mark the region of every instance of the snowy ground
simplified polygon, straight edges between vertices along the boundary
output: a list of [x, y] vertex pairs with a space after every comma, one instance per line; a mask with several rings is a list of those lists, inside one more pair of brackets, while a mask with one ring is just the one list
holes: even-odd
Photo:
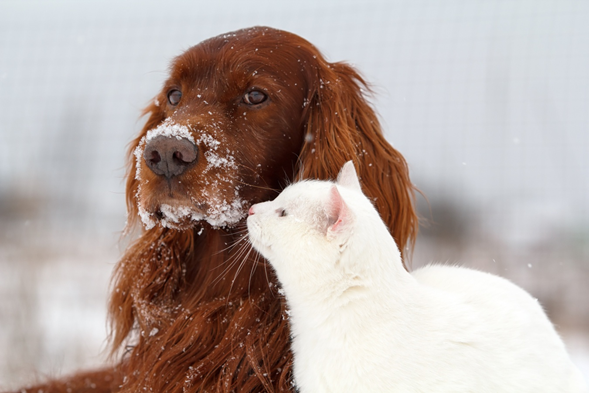
[[107, 294], [111, 270], [116, 259], [115, 253], [101, 254], [76, 253], [72, 255], [43, 255], [38, 259], [32, 259], [28, 256], [10, 255], [0, 249], [0, 317], [0, 387], [15, 387], [30, 382], [39, 377], [60, 375], [78, 369], [104, 364], [107, 332], [106, 319]]
[[[5, 249], [0, 249], [0, 313], [2, 321], [0, 325], [0, 388], [18, 387], [39, 377], [60, 375], [84, 368], [89, 368], [104, 364], [107, 332], [106, 323], [106, 305], [110, 273], [119, 253], [115, 251], [99, 254], [79, 251], [70, 255], [44, 255], [35, 261], [29, 256], [8, 255]], [[573, 359], [589, 382], [589, 334], [573, 327], [561, 332]]]

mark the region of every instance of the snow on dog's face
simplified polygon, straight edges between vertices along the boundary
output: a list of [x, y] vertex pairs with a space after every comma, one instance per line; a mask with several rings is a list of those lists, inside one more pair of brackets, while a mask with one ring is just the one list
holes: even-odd
[[297, 269], [306, 264], [313, 264], [307, 272], [320, 273], [324, 268], [328, 269], [338, 256], [352, 232], [355, 221], [355, 216], [342, 197], [342, 193], [348, 194], [352, 192], [361, 195], [360, 185], [352, 162], [348, 162], [341, 171], [337, 183], [322, 181], [309, 180], [296, 183], [286, 188], [275, 200], [254, 205], [250, 210], [247, 222], [251, 244], [271, 262], [280, 277], [282, 269]]
[[[161, 92], [147, 109], [151, 116], [139, 137], [133, 142], [134, 163], [129, 181], [129, 188], [134, 198], [132, 211], [137, 211], [147, 230], [157, 225], [178, 229], [186, 229], [206, 223], [214, 227], [231, 227], [246, 217], [250, 204], [273, 198], [285, 179], [293, 178], [297, 158], [304, 141], [303, 120], [308, 92], [304, 81], [308, 72], [295, 61], [290, 61], [295, 52], [299, 59], [313, 60], [312, 53], [302, 52], [279, 31], [262, 28], [253, 28], [231, 34], [214, 37], [191, 48], [173, 61], [170, 74]], [[272, 56], [289, 60], [287, 65], [268, 61]]]
[[[241, 189], [239, 168], [236, 162], [236, 152], [229, 150], [230, 144], [222, 129], [214, 122], [208, 125], [200, 125], [200, 132], [193, 132], [193, 127], [180, 124], [168, 119], [145, 134], [134, 151], [136, 162], [136, 181], [143, 182], [142, 170], [144, 165], [149, 169], [146, 173], [152, 182], [161, 183], [159, 192], [143, 195], [140, 185], [137, 192], [139, 214], [147, 229], [153, 227], [158, 220], [164, 227], [181, 228], [205, 219], [213, 227], [220, 227], [237, 223], [245, 214], [246, 203], [240, 196]], [[167, 187], [161, 193], [161, 188], [166, 182]], [[227, 189], [234, 190], [233, 194], [228, 194]], [[145, 181], [145, 185], [149, 186], [149, 181]]]

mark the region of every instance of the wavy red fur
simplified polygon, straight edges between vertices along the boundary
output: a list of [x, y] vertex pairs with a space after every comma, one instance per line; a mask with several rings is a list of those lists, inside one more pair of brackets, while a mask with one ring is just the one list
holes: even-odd
[[[138, 202], [156, 217], [161, 203], [188, 203], [202, 197], [204, 188], [216, 181], [216, 192], [226, 199], [236, 198], [236, 192], [248, 205], [274, 198], [287, 183], [303, 178], [334, 179], [345, 161], [354, 160], [365, 194], [371, 197], [401, 249], [412, 246], [417, 232], [414, 192], [405, 160], [384, 138], [376, 114], [364, 95], [371, 90], [356, 70], [344, 63], [328, 63], [312, 44], [293, 34], [265, 27], [257, 27], [215, 37], [196, 45], [174, 60], [169, 78], [161, 92], [145, 111], [149, 117], [143, 130], [130, 146], [127, 197], [130, 227], [138, 224]], [[119, 366], [110, 370], [82, 374], [35, 387], [46, 392], [83, 391], [84, 381], [93, 383], [96, 391], [154, 391], [275, 392], [292, 391], [288, 317], [271, 268], [245, 245], [243, 224], [217, 229], [204, 222], [189, 221], [173, 229], [158, 225], [144, 232], [127, 250], [115, 270], [109, 310], [112, 350]], [[178, 184], [165, 183], [140, 161], [141, 176], [137, 176], [137, 167], [133, 152], [147, 132], [161, 124], [166, 118], [187, 126], [198, 137], [198, 131], [216, 133], [224, 146], [233, 152], [237, 164], [234, 172], [206, 169], [201, 161], [179, 178]], [[238, 100], [252, 88], [262, 89], [269, 97], [268, 103], [252, 109]], [[173, 88], [182, 90], [182, 98], [177, 108], [166, 104], [168, 91]], [[205, 155], [207, 147], [199, 145], [200, 152]], [[197, 200], [204, 206], [211, 201]]]

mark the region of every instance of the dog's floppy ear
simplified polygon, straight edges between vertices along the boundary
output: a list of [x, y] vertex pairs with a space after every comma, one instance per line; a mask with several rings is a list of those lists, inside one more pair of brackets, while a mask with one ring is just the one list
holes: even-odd
[[363, 93], [371, 91], [363, 79], [351, 66], [344, 63], [327, 63], [318, 52], [315, 53], [316, 65], [312, 72], [308, 72], [309, 93], [307, 99], [305, 131], [305, 141], [299, 157], [298, 174], [297, 178], [335, 179], [345, 162], [352, 160], [357, 169], [364, 193], [373, 200], [382, 218], [388, 227], [404, 257], [404, 263], [407, 268], [406, 258], [414, 243], [418, 228], [418, 222], [414, 200], [414, 187], [410, 181], [408, 167], [403, 156], [390, 145], [384, 137], [376, 114]]

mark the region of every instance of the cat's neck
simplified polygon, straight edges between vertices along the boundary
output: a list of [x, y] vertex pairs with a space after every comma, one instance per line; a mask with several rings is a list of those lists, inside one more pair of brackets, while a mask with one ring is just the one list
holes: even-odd
[[[384, 303], [391, 308], [391, 312], [402, 310], [410, 299], [417, 286], [412, 276], [404, 269], [399, 251], [394, 241], [383, 226], [373, 225], [364, 230], [356, 232], [341, 248], [340, 252], [333, 258], [331, 267], [318, 274], [313, 274], [296, 281], [282, 280], [293, 317], [302, 319], [315, 318], [322, 319], [312, 323], [320, 323], [329, 317], [344, 318], [348, 315], [355, 316], [358, 308], [368, 311], [374, 308], [381, 308]], [[325, 255], [310, 253], [307, 258], [317, 258], [316, 265], [325, 265]], [[299, 256], [292, 256], [293, 260], [285, 263], [295, 266]]]

